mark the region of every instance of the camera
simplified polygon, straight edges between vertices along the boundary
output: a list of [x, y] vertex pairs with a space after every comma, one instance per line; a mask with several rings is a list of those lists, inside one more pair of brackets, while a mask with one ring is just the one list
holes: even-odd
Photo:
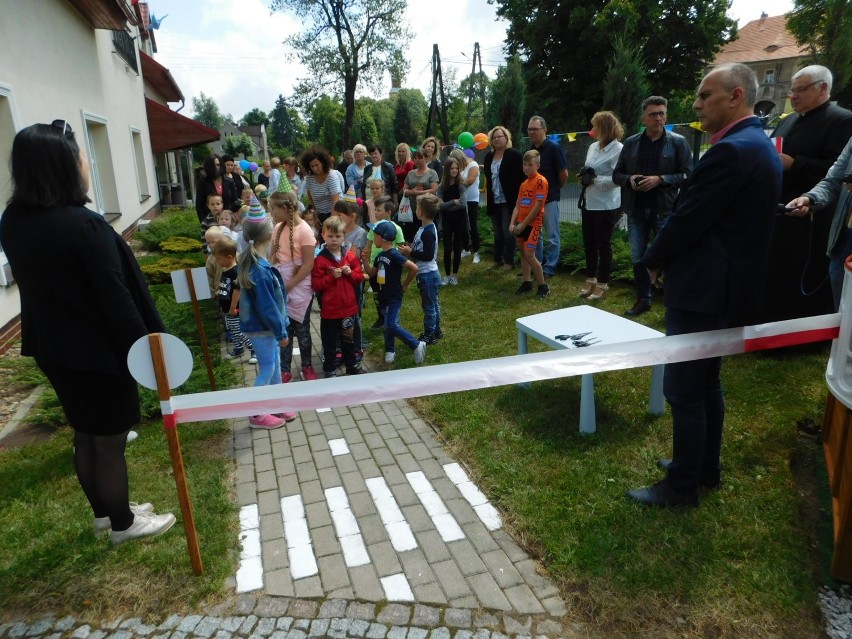
[[578, 178], [582, 186], [587, 187], [593, 184], [595, 179], [596, 175], [594, 168], [587, 166], [583, 166], [578, 173]]
[[847, 173], [843, 176], [842, 180], [844, 184], [847, 184], [852, 183], [852, 173]]

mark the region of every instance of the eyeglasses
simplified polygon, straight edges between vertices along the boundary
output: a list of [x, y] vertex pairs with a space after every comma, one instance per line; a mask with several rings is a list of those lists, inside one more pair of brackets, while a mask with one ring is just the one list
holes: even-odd
[[815, 85], [824, 82], [818, 80], [803, 86], [792, 88], [787, 91], [787, 95], [799, 95], [805, 92], [809, 88]]
[[543, 127], [528, 127], [527, 130], [529, 132], [533, 132], [537, 131], [542, 130], [545, 128]]
[[52, 126], [61, 130], [63, 136], [69, 139], [73, 139], [74, 134], [72, 129], [70, 125], [67, 121], [58, 119], [51, 122], [51, 126]]
[[654, 118], [664, 118], [668, 115], [666, 111], [656, 111], [654, 112], [647, 113], [646, 112], [645, 117]]

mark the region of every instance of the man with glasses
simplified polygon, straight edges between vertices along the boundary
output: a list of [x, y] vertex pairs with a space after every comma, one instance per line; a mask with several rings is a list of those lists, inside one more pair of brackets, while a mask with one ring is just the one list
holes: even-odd
[[[831, 103], [832, 74], [826, 67], [812, 64], [794, 74], [788, 95], [794, 112], [782, 120], [772, 135], [782, 139], [782, 153], [783, 179], [781, 201], [786, 203], [806, 192], [822, 179], [843, 150], [852, 133], [852, 112]], [[830, 286], [825, 282], [829, 263], [824, 251], [828, 241], [831, 216], [778, 216], [773, 235], [762, 311], [755, 321], [776, 321], [833, 312], [834, 305]]]
[[543, 214], [543, 232], [536, 251], [536, 257], [542, 265], [545, 278], [554, 276], [559, 259], [560, 247], [559, 212], [558, 203], [562, 187], [568, 179], [568, 171], [566, 158], [560, 146], [547, 138], [547, 127], [543, 117], [536, 115], [529, 120], [527, 131], [531, 142], [531, 150], [537, 150], [540, 156], [540, 164], [539, 173], [545, 177], [548, 183], [548, 191]]
[[639, 264], [653, 235], [657, 234], [665, 218], [672, 209], [680, 188], [687, 180], [692, 172], [692, 163], [689, 145], [683, 136], [665, 129], [667, 114], [667, 100], [660, 96], [650, 96], [642, 102], [642, 122], [646, 130], [632, 136], [625, 141], [612, 177], [614, 183], [622, 187], [622, 207], [627, 215], [629, 240], [637, 297], [636, 302], [625, 314], [632, 316], [637, 316], [650, 310], [652, 297], [651, 281], [646, 268]]

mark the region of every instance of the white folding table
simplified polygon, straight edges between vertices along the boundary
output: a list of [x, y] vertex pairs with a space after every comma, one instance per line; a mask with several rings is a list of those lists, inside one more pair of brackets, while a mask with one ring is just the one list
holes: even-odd
[[[628, 319], [588, 305], [581, 305], [523, 317], [516, 320], [518, 335], [518, 354], [528, 353], [528, 335], [555, 349], [576, 349], [571, 340], [557, 340], [556, 335], [574, 335], [589, 332], [583, 339], [600, 341], [584, 348], [592, 349], [597, 345], [609, 344], [661, 337], [663, 333]], [[594, 433], [596, 429], [593, 374], [586, 374], [581, 376], [580, 424], [579, 429], [581, 433]], [[664, 365], [652, 366], [651, 387], [648, 412], [656, 416], [664, 412], [663, 383]]]

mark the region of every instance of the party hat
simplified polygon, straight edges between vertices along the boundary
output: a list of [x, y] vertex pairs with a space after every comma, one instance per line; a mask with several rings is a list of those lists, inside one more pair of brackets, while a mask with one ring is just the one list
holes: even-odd
[[292, 192], [293, 190], [289, 180], [286, 175], [282, 174], [277, 187], [277, 192], [286, 193]]
[[357, 203], [358, 199], [355, 193], [353, 185], [352, 187], [351, 185], [342, 198], [344, 202]]
[[256, 196], [252, 195], [250, 200], [249, 211], [244, 221], [256, 223], [263, 222], [269, 218], [266, 212], [261, 206]]

